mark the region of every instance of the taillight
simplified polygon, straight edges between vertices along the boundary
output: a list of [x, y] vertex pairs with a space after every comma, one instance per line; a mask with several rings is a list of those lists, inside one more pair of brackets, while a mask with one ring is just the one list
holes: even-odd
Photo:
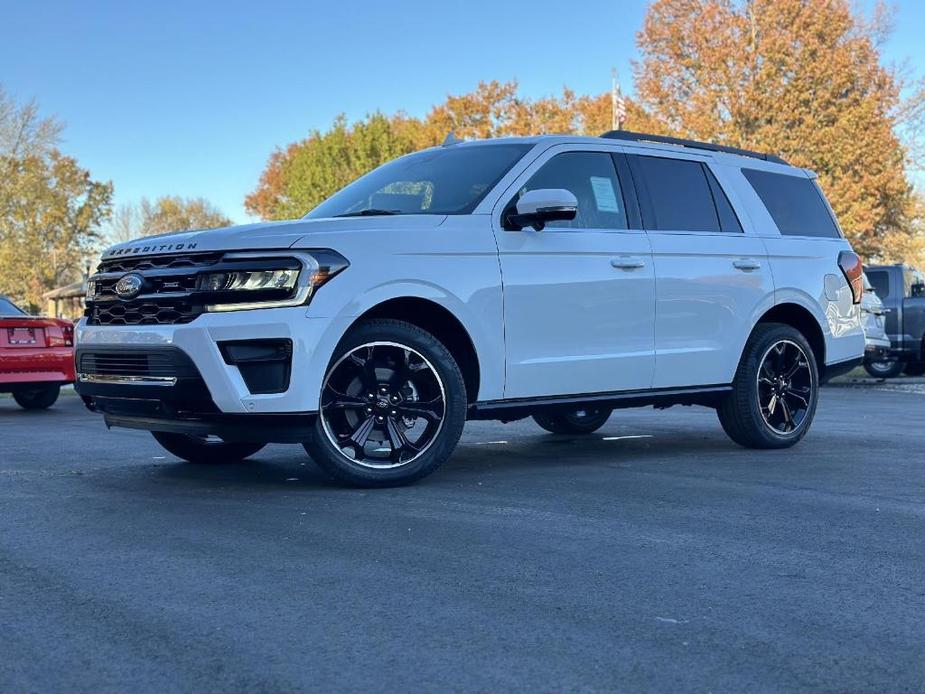
[[50, 348], [55, 347], [72, 347], [74, 336], [73, 327], [70, 325], [65, 325], [61, 326], [49, 326], [44, 329], [46, 346]]
[[864, 290], [863, 281], [863, 265], [859, 256], [852, 251], [841, 251], [838, 257], [838, 263], [851, 289], [854, 304], [859, 304], [862, 299]]

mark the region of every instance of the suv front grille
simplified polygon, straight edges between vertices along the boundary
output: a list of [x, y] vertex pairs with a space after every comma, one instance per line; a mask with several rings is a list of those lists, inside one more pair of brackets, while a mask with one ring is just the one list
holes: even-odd
[[198, 378], [199, 374], [189, 357], [174, 348], [163, 348], [155, 350], [86, 348], [80, 351], [77, 360], [78, 372], [83, 375], [146, 377], [188, 379]]
[[99, 265], [98, 272], [141, 272], [152, 269], [170, 269], [197, 268], [217, 262], [222, 258], [222, 252], [216, 253], [200, 253], [165, 256], [139, 257], [127, 257], [104, 261]]
[[160, 325], [189, 323], [202, 312], [188, 302], [167, 301], [154, 299], [142, 301], [118, 302], [95, 304], [87, 309], [88, 323], [92, 325]]
[[[88, 302], [85, 314], [90, 325], [122, 326], [127, 325], [160, 325], [189, 323], [202, 313], [202, 307], [191, 302], [187, 297], [196, 289], [197, 275], [202, 269], [217, 264], [224, 254], [220, 253], [199, 253], [165, 256], [119, 258], [102, 262], [93, 278], [95, 289], [94, 295]], [[128, 301], [119, 300], [114, 287], [121, 277], [130, 272], [138, 273], [145, 278], [146, 287], [141, 297]]]
[[78, 374], [75, 389], [91, 409], [114, 415], [167, 418], [196, 417], [219, 412], [199, 372], [187, 353], [173, 346], [103, 346], [77, 347], [76, 361]]

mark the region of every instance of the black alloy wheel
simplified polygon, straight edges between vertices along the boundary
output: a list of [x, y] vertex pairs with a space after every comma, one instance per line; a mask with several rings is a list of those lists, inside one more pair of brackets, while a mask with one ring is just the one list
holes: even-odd
[[447, 348], [432, 335], [415, 325], [394, 319], [373, 319], [359, 324], [350, 330], [336, 350], [322, 385], [319, 411], [312, 438], [304, 443], [306, 450], [318, 466], [336, 480], [359, 487], [379, 487], [409, 484], [431, 473], [450, 457], [462, 433], [467, 413], [466, 389], [460, 369]]
[[534, 421], [542, 428], [554, 434], [581, 435], [593, 433], [602, 427], [608, 420], [612, 413], [612, 408], [600, 407], [583, 407], [571, 411], [551, 412], [541, 412], [533, 415]]
[[393, 342], [377, 341], [356, 347], [338, 361], [330, 371], [324, 387], [321, 408], [322, 425], [329, 440], [345, 456], [358, 465], [378, 469], [396, 467], [410, 463], [425, 452], [437, 437], [442, 427], [445, 408], [445, 387], [435, 369], [425, 357], [410, 347]]
[[239, 462], [255, 454], [265, 447], [266, 443], [225, 441], [216, 436], [204, 436], [187, 434], [152, 431], [153, 437], [163, 448], [173, 455], [190, 463], [212, 465]]
[[789, 325], [773, 323], [764, 323], [757, 326], [747, 342], [733, 380], [731, 392], [717, 403], [717, 413], [723, 429], [732, 440], [747, 448], [765, 449], [786, 448], [794, 445], [806, 435], [813, 421], [819, 397], [820, 378], [817, 358], [807, 339], [795, 328]]
[[767, 425], [776, 433], [784, 435], [790, 434], [801, 426], [810, 409], [814, 385], [813, 373], [809, 363], [809, 358], [800, 345], [787, 339], [775, 343], [766, 352], [758, 372], [757, 387], [760, 411]]

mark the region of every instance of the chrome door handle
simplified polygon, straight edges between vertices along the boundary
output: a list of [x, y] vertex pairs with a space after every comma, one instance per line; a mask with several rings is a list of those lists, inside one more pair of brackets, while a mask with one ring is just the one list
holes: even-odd
[[761, 268], [761, 263], [755, 259], [747, 258], [743, 258], [733, 261], [733, 266], [737, 269], [744, 271], [753, 271]]
[[622, 257], [615, 257], [610, 260], [611, 264], [614, 268], [627, 270], [644, 268], [645, 264], [643, 259], [635, 257], [624, 256]]

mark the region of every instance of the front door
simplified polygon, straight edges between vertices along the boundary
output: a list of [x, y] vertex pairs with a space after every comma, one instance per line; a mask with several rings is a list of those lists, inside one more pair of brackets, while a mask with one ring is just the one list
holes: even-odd
[[[618, 165], [625, 169], [625, 161], [608, 148], [591, 146], [580, 151], [560, 145], [545, 152], [524, 172], [495, 209], [493, 219], [499, 250], [503, 286], [506, 356], [506, 398], [588, 394], [651, 388], [654, 368], [655, 283], [649, 240], [641, 229], [633, 188], [617, 172]], [[574, 221], [550, 223], [542, 232], [504, 230], [503, 213], [527, 190], [565, 188], [577, 196], [578, 213]]]

